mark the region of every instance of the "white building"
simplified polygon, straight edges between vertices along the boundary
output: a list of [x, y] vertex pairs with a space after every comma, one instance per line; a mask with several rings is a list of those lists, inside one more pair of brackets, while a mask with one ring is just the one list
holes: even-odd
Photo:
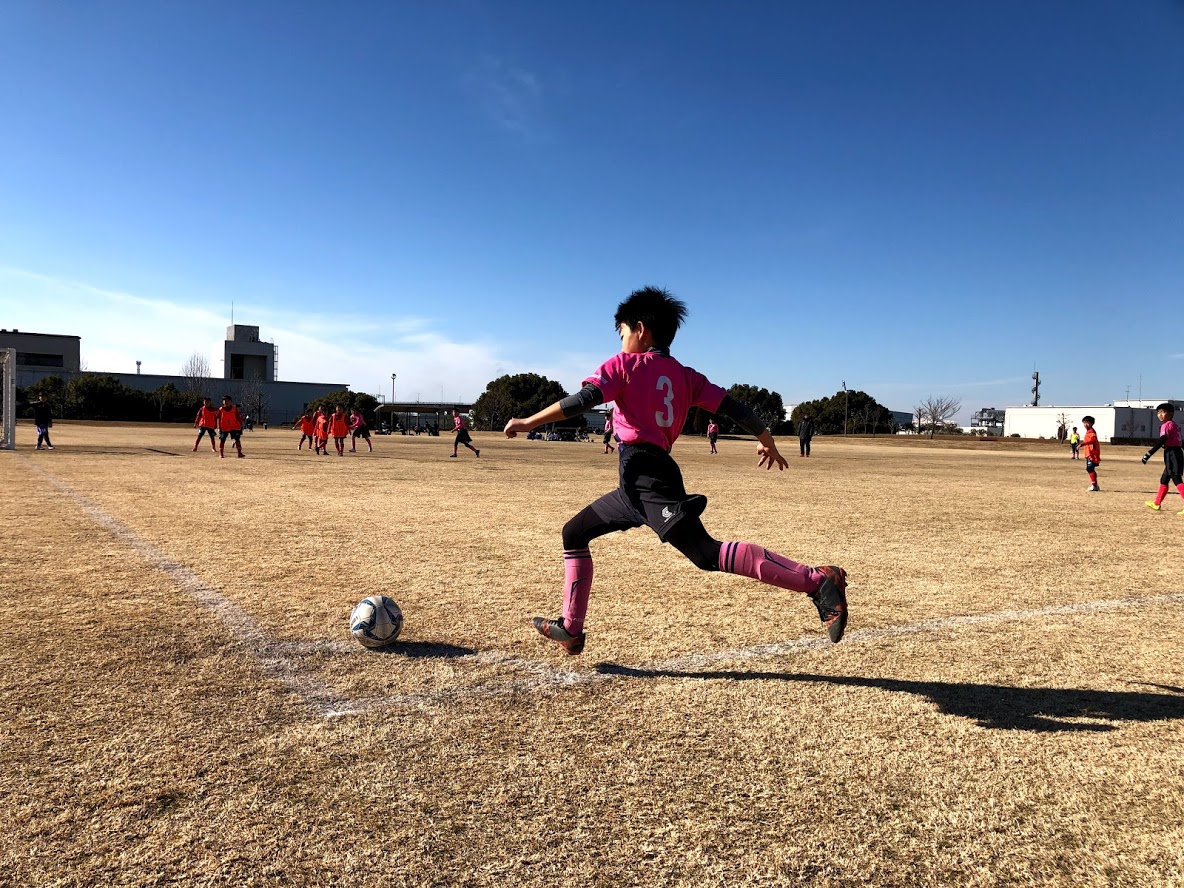
[[1140, 401], [1117, 401], [1111, 404], [1088, 406], [1010, 406], [1006, 408], [1004, 430], [1004, 436], [1018, 435], [1023, 438], [1057, 439], [1059, 427], [1063, 424], [1070, 432], [1075, 425], [1080, 434], [1084, 434], [1082, 416], [1091, 415], [1095, 420], [1095, 429], [1101, 442], [1108, 442], [1123, 439], [1147, 439], [1157, 437], [1160, 425], [1154, 406], [1166, 400], [1174, 404], [1178, 411], [1184, 408], [1184, 402], [1167, 399], [1155, 401], [1144, 399]]

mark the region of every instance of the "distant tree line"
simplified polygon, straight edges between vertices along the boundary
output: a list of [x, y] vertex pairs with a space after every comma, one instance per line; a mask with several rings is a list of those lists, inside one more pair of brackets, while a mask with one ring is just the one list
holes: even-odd
[[839, 390], [832, 396], [801, 403], [793, 409], [791, 419], [796, 425], [806, 414], [814, 419], [816, 434], [827, 435], [896, 433], [898, 427], [891, 411], [865, 392], [856, 390]]
[[198, 397], [180, 390], [171, 382], [153, 391], [145, 391], [129, 387], [113, 376], [83, 373], [66, 380], [58, 376], [47, 376], [25, 389], [17, 388], [18, 415], [32, 417], [32, 405], [43, 393], [47, 394], [55, 416], [66, 419], [113, 421], [192, 422], [200, 401]]
[[363, 392], [355, 392], [348, 390], [343, 390], [328, 394], [309, 402], [306, 409], [310, 414], [320, 408], [327, 413], [333, 412], [338, 404], [342, 405], [347, 414], [354, 409], [358, 410], [366, 417], [368, 422], [372, 419], [379, 402], [374, 396]]

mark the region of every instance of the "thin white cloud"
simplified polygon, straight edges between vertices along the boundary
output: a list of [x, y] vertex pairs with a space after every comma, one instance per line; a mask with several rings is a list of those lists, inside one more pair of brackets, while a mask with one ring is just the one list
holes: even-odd
[[545, 135], [544, 92], [540, 79], [530, 72], [495, 56], [483, 56], [468, 79], [483, 112], [501, 128], [517, 135], [532, 138], [539, 138]]
[[[453, 340], [435, 328], [438, 322], [422, 317], [379, 317], [339, 314], [300, 313], [261, 305], [237, 304], [235, 322], [260, 328], [260, 339], [277, 344], [277, 376], [280, 380], [335, 383], [390, 398], [392, 373], [396, 374], [395, 395], [400, 399], [468, 401], [481, 394], [490, 380], [507, 373], [537, 372], [570, 388], [596, 366], [579, 355], [566, 355], [542, 365], [533, 350], [517, 356], [490, 342]], [[229, 318], [206, 307], [116, 291], [20, 269], [0, 267], [0, 326], [24, 331], [81, 336], [81, 355], [88, 371], [135, 373], [137, 359], [144, 374], [178, 375], [184, 362], [195, 352], [206, 357], [215, 376], [223, 375], [223, 345]]]

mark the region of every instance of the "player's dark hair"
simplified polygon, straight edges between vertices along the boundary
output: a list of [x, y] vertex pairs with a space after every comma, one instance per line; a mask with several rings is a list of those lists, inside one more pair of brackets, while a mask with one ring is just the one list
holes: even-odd
[[620, 303], [614, 318], [614, 324], [617, 329], [623, 323], [634, 329], [638, 323], [643, 323], [653, 336], [654, 345], [660, 348], [669, 348], [677, 331], [687, 316], [686, 304], [674, 297], [665, 289], [648, 286], [631, 293], [627, 299]]
[[1174, 417], [1174, 405], [1169, 402], [1165, 402], [1157, 405], [1156, 411], [1162, 411], [1170, 417]]
[[1082, 422], [1087, 422], [1091, 424], [1091, 425], [1095, 424], [1095, 417], [1087, 415], [1082, 418]]

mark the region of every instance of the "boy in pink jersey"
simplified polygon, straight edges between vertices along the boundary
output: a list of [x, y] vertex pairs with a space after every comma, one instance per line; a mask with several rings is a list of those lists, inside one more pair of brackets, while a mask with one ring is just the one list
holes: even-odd
[[613, 432], [613, 414], [611, 411], [606, 417], [603, 432], [603, 443], [605, 448], [604, 452], [607, 454], [615, 451], [615, 448], [611, 445], [611, 440]]
[[[1169, 483], [1175, 483], [1180, 496], [1184, 497], [1184, 445], [1182, 439], [1180, 426], [1174, 422], [1174, 405], [1169, 402], [1164, 402], [1157, 406], [1157, 416], [1161, 422], [1160, 436], [1158, 441], [1142, 458], [1142, 463], [1146, 464], [1158, 449], [1163, 448], [1165, 468], [1160, 477], [1160, 485], [1154, 501], [1147, 501], [1145, 505], [1158, 512], [1169, 488]], [[1184, 516], [1184, 509], [1179, 514]]]
[[463, 444], [466, 448], [472, 450], [478, 459], [481, 451], [473, 446], [471, 437], [464, 419], [457, 408], [453, 408], [451, 412], [453, 417], [455, 435], [453, 449], [453, 453], [449, 456], [456, 459], [459, 446]]
[[726, 391], [670, 356], [669, 347], [686, 314], [686, 306], [664, 290], [648, 287], [632, 293], [617, 309], [615, 321], [623, 349], [586, 379], [582, 390], [525, 419], [511, 418], [504, 428], [507, 437], [580, 413], [607, 401], [615, 401], [614, 428], [619, 444], [619, 488], [595, 501], [566, 523], [563, 533], [566, 582], [562, 615], [557, 619], [533, 618], [534, 628], [572, 654], [580, 654], [585, 646], [584, 622], [593, 578], [593, 562], [588, 544], [598, 536], [647, 525], [704, 571], [721, 570], [808, 595], [813, 601], [833, 643], [841, 640], [847, 621], [846, 572], [837, 566], [807, 567], [751, 543], [718, 541], [710, 536], [699, 519], [707, 504], [706, 496], [687, 494], [679, 467], [669, 453], [693, 406], [731, 419], [758, 438], [758, 466], [783, 470], [787, 465], [767, 427], [750, 408], [732, 399]]
[[707, 427], [707, 435], [709, 442], [711, 454], [718, 454], [717, 444], [719, 429], [716, 419], [713, 416], [709, 421]]

